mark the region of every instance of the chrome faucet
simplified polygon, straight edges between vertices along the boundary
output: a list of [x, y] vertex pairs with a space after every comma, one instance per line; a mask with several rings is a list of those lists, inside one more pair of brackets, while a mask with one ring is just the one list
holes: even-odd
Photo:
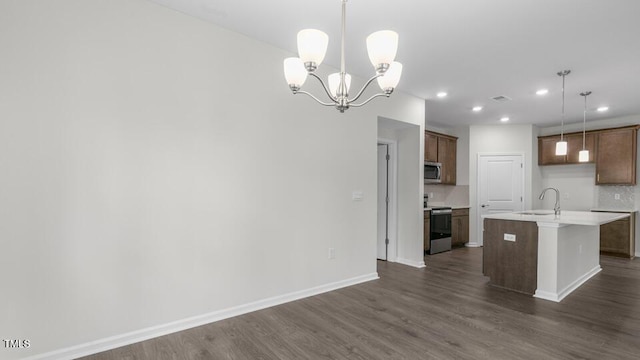
[[540, 200], [543, 200], [546, 192], [548, 190], [554, 190], [556, 193], [556, 199], [554, 207], [554, 212], [556, 216], [560, 215], [561, 212], [559, 202], [560, 198], [559, 191], [558, 189], [549, 187], [550, 188], [545, 188], [542, 192], [539, 197]]

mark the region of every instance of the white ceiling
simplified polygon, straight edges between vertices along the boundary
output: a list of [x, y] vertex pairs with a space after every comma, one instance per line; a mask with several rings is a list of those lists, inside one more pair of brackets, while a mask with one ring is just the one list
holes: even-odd
[[[400, 38], [397, 60], [404, 64], [403, 76], [397, 89], [427, 100], [427, 121], [438, 126], [499, 123], [499, 117], [510, 116], [510, 123], [532, 123], [544, 126], [559, 125], [561, 110], [561, 78], [555, 74], [565, 68], [573, 71], [566, 79], [566, 123], [582, 122], [584, 100], [579, 93], [588, 89], [593, 92], [588, 101], [590, 110], [606, 104], [611, 108], [606, 113], [588, 112], [587, 121], [615, 117], [640, 114], [640, 0], [350, 0], [347, 4], [347, 71], [366, 79], [374, 73], [366, 54], [365, 37], [375, 31], [385, 29], [398, 31]], [[330, 41], [325, 63], [339, 68], [341, 0], [151, 0], [294, 53], [296, 53], [296, 33], [303, 28], [316, 28], [328, 33]], [[489, 99], [497, 95], [509, 96], [513, 101], [499, 103]], [[534, 93], [540, 88], [548, 88], [550, 93], [542, 98]], [[475, 105], [484, 105], [483, 111], [474, 114], [470, 108]], [[436, 93], [443, 90], [449, 93], [445, 99], [437, 99]], [[264, 71], [283, 71], [279, 68]]]

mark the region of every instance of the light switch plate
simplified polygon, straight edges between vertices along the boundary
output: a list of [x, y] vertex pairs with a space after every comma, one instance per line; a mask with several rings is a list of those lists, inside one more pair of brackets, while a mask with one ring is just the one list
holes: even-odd
[[361, 191], [353, 191], [352, 194], [352, 200], [355, 201], [362, 201], [363, 197], [363, 192]]
[[515, 242], [516, 240], [516, 236], [517, 235], [513, 234], [504, 233], [504, 240], [509, 241], [511, 241]]

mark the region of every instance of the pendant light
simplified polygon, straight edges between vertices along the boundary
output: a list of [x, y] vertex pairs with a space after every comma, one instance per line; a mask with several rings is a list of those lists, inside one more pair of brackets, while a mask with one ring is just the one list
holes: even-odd
[[586, 91], [579, 94], [584, 97], [584, 101], [583, 124], [583, 145], [582, 149], [579, 153], [579, 162], [588, 162], [589, 160], [589, 152], [590, 151], [586, 150], [585, 144], [586, 132], [586, 124], [587, 102], [587, 98], [591, 93], [591, 91]]
[[564, 70], [557, 73], [557, 75], [562, 77], [562, 107], [561, 130], [561, 136], [560, 141], [556, 143], [556, 150], [555, 154], [559, 156], [567, 154], [567, 143], [564, 139], [563, 134], [563, 130], [565, 111], [564, 112], [565, 104], [565, 79], [566, 75], [570, 74], [571, 70]]

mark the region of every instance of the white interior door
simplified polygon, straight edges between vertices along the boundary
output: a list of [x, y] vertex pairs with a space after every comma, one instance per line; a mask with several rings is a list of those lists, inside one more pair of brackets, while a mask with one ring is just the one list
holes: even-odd
[[477, 222], [479, 245], [483, 246], [482, 234], [483, 230], [483, 226], [482, 216], [490, 213], [511, 212], [524, 210], [524, 176], [523, 155], [480, 155], [478, 165], [478, 187]]
[[387, 246], [388, 232], [389, 206], [388, 202], [389, 182], [389, 169], [387, 155], [388, 155], [389, 145], [385, 144], [378, 144], [378, 156], [377, 154], [378, 164], [377, 168], [378, 170], [378, 182], [377, 197], [378, 201], [377, 222], [377, 258], [383, 260], [387, 260], [388, 252]]

